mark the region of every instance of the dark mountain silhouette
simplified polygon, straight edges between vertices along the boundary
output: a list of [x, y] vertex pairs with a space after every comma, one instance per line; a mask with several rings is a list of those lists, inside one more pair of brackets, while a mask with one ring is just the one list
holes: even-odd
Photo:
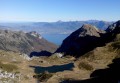
[[57, 46], [52, 43], [51, 43], [46, 40], [39, 34], [34, 31], [33, 32], [25, 33], [21, 31], [16, 31], [4, 30], [0, 30], [0, 49], [2, 50], [11, 51], [24, 53], [29, 54], [34, 51], [39, 52], [45, 50], [45, 51], [54, 52], [57, 47]]
[[90, 25], [84, 25], [79, 29], [74, 32], [63, 41], [62, 45], [58, 48], [56, 52], [64, 53], [66, 55], [71, 55], [77, 57], [79, 57], [84, 54], [92, 50], [97, 47], [102, 46], [103, 46], [107, 43], [112, 41], [116, 36], [119, 32], [120, 34], [120, 21], [117, 21], [117, 22], [109, 26], [106, 30], [106, 32], [98, 29], [94, 26]]
[[51, 56], [52, 53], [47, 51], [36, 52], [34, 51], [32, 52], [31, 52], [29, 56], [31, 57], [35, 56], [39, 57], [40, 56]]
[[58, 48], [56, 52], [60, 52], [65, 54], [66, 55], [70, 55], [68, 54], [78, 57], [81, 55], [82, 55], [87, 52], [94, 49], [95, 47], [101, 45], [100, 39], [101, 41], [101, 35], [106, 33], [105, 32], [105, 31], [100, 30], [96, 28], [97, 27], [90, 25], [86, 24], [84, 25], [79, 29], [74, 32], [69, 36], [65, 39], [60, 47], [61, 48]]

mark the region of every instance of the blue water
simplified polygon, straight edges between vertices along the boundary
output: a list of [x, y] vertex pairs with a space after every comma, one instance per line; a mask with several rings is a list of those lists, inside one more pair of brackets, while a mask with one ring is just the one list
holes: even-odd
[[43, 37], [47, 40], [53, 43], [54, 43], [59, 46], [61, 45], [63, 40], [68, 36], [70, 35], [68, 34], [42, 34]]

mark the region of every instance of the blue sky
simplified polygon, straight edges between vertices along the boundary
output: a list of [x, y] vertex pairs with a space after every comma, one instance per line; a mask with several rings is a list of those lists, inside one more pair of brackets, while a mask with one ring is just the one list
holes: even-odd
[[93, 19], [94, 20], [98, 20], [113, 21], [120, 20], [120, 0], [0, 0], [0, 21], [24, 21], [41, 22], [51, 22], [60, 20], [64, 21], [68, 21], [85, 20], [89, 20]]

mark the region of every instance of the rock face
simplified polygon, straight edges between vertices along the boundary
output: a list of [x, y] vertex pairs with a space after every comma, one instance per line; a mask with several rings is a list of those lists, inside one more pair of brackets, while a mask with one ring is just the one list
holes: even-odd
[[111, 42], [113, 40], [115, 40], [113, 39], [117, 36], [116, 35], [120, 33], [120, 20], [116, 22], [109, 26], [106, 30], [107, 33], [105, 34], [104, 39], [106, 39], [107, 42]]
[[0, 30], [0, 49], [4, 50], [9, 51], [19, 52], [29, 54], [34, 51], [40, 52], [41, 51], [46, 50], [44, 51], [54, 52], [56, 50], [57, 46], [49, 42], [43, 38], [37, 33], [35, 31], [33, 32], [25, 33], [21, 31], [17, 32], [19, 31], [2, 30]]
[[111, 32], [117, 31], [114, 33], [120, 33], [120, 20], [116, 22], [109, 26], [106, 30], [108, 33]]
[[76, 57], [76, 55], [78, 56], [82, 54], [83, 54], [89, 50], [92, 50], [96, 44], [99, 44], [98, 42], [96, 43], [96, 41], [99, 41], [101, 34], [105, 33], [105, 32], [98, 29], [94, 26], [87, 24], [84, 25], [79, 29], [74, 32], [64, 40], [62, 45], [61, 46], [56, 52], [62, 52], [66, 54], [75, 55]]
[[104, 45], [106, 44], [104, 43], [107, 43], [113, 40], [116, 36], [116, 34], [120, 33], [120, 21], [117, 21], [117, 22], [109, 26], [106, 30], [107, 31], [103, 31], [98, 29], [94, 26], [86, 24], [84, 25], [79, 29], [74, 32], [63, 41], [62, 45], [58, 48], [56, 52], [64, 53], [66, 55], [71, 55], [77, 57], [79, 57], [84, 54], [92, 50], [97, 47]]
[[84, 24], [81, 28], [76, 31], [77, 32], [76, 35], [78, 32], [78, 37], [92, 36], [100, 37], [100, 33], [104, 33], [103, 32], [99, 30], [99, 29], [94, 26], [88, 24]]

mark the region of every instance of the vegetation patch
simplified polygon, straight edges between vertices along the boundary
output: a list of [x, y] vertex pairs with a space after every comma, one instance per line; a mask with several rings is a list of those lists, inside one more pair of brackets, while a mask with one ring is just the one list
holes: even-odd
[[26, 80], [29, 80], [29, 77], [28, 76], [24, 76], [25, 81]]
[[81, 62], [78, 64], [78, 68], [81, 69], [89, 70], [93, 70], [93, 66], [89, 64], [86, 62]]
[[119, 41], [112, 43], [111, 46], [115, 49], [120, 49], [120, 41]]
[[73, 80], [75, 79], [69, 78], [61, 78], [59, 79], [60, 83], [68, 83]]
[[18, 69], [19, 68], [15, 65], [11, 64], [3, 64], [1, 61], [0, 64], [0, 68], [5, 71], [10, 72], [11, 72]]
[[45, 82], [46, 81], [53, 76], [53, 74], [46, 72], [42, 73], [32, 76], [37, 79], [41, 82]]
[[117, 42], [112, 42], [109, 46], [109, 51], [114, 51], [112, 52], [120, 53], [120, 41], [115, 41]]
[[[89, 58], [90, 57], [92, 56], [90, 55], [94, 55], [93, 51], [89, 51], [91, 52], [86, 53], [83, 57]], [[94, 59], [94, 56], [93, 57]]]
[[13, 61], [10, 63], [19, 64], [22, 62], [20, 61]]

